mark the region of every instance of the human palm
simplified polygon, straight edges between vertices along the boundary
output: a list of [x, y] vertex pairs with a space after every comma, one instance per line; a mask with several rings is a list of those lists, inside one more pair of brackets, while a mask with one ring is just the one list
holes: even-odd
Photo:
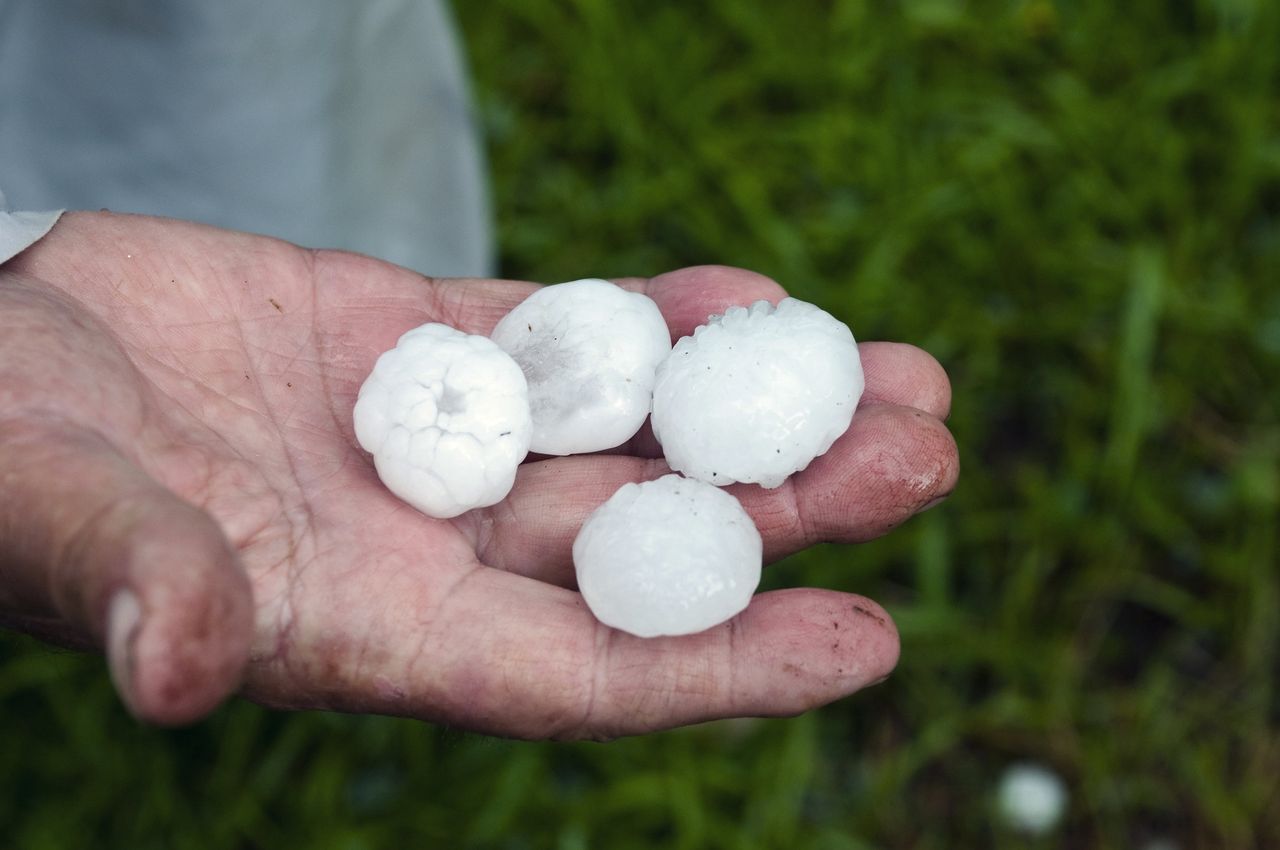
[[[583, 519], [621, 484], [667, 473], [651, 437], [641, 436], [616, 453], [527, 460], [505, 501], [452, 520], [427, 519], [386, 492], [354, 438], [349, 412], [375, 357], [410, 327], [436, 320], [473, 333], [487, 333], [534, 285], [490, 280], [431, 280], [379, 261], [180, 222], [101, 213], [66, 215], [50, 235], [0, 269], [0, 622], [68, 643], [103, 646], [125, 702], [145, 719], [177, 723], [200, 716], [233, 689], [267, 705], [406, 715], [519, 737], [612, 737], [723, 716], [791, 714], [837, 698], [888, 675], [898, 657], [897, 635], [883, 610], [863, 597], [810, 588], [763, 593], [733, 621], [698, 635], [642, 640], [597, 624], [573, 587], [571, 543]], [[874, 342], [861, 347], [869, 385], [852, 427], [830, 452], [776, 491], [733, 487], [760, 528], [770, 560], [823, 540], [854, 541], [879, 535], [951, 490], [956, 476], [955, 444], [941, 422], [950, 401], [945, 375], [929, 356], [909, 346]], [[783, 295], [776, 284], [749, 272], [705, 266], [624, 284], [653, 296], [678, 337], [726, 306]]]

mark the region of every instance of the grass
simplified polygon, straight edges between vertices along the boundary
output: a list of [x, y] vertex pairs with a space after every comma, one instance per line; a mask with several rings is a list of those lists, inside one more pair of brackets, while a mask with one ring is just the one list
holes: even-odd
[[[99, 661], [0, 638], [0, 843], [23, 848], [366, 848], [401, 846], [536, 848], [1131, 848], [1164, 837], [1183, 847], [1271, 847], [1280, 830], [1280, 557], [1280, 7], [1264, 1], [920, 0], [916, 2], [712, 0], [699, 4], [513, 0], [458, 6], [490, 146], [504, 273], [534, 280], [653, 273], [691, 263], [724, 262], [760, 270], [849, 321], [860, 338], [908, 339], [935, 353], [952, 374], [963, 483], [951, 500], [872, 545], [816, 548], [770, 571], [771, 586], [809, 583], [866, 593], [887, 603], [902, 629], [903, 663], [886, 685], [799, 719], [715, 724], [606, 745], [512, 744], [384, 718], [275, 714], [238, 702], [188, 731], [140, 729], [115, 707]], [[993, 790], [1004, 767], [1020, 759], [1048, 763], [1068, 781], [1072, 803], [1062, 828], [1037, 842], [1004, 831], [993, 816]]]

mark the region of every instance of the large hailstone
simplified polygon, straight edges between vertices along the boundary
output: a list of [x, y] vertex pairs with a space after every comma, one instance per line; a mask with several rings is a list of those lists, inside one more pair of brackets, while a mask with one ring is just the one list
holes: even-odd
[[534, 429], [531, 451], [560, 456], [617, 447], [635, 434], [649, 414], [656, 368], [671, 350], [670, 332], [656, 304], [645, 295], [629, 292], [604, 280], [588, 279], [544, 287], [536, 291], [501, 320], [492, 332], [492, 339], [519, 363], [528, 381]]
[[377, 471], [388, 490], [432, 518], [451, 518], [473, 508], [496, 504], [510, 492], [518, 466], [528, 452], [532, 430], [526, 381], [520, 367], [490, 339], [432, 323], [410, 330], [400, 338], [395, 348], [382, 354], [361, 388], [354, 411], [355, 432], [361, 447], [373, 454]]
[[822, 454], [847, 430], [865, 385], [857, 344], [848, 327], [815, 305], [786, 297], [775, 307], [762, 300], [748, 308], [733, 307], [680, 340], [658, 370], [653, 403], [652, 428], [672, 469], [716, 485], [746, 482], [773, 489]]
[[761, 577], [762, 539], [752, 520], [733, 496], [715, 486], [669, 474], [651, 482], [626, 484], [588, 518], [574, 542], [573, 555], [579, 589], [594, 615], [605, 624], [641, 637], [698, 633], [728, 619], [746, 608]]

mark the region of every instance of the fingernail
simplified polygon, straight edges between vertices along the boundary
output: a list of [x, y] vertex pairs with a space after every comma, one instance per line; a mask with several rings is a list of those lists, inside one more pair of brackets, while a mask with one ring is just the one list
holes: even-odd
[[918, 510], [921, 513], [927, 511], [945, 501], [949, 498], [949, 494], [938, 497], [930, 501]]
[[108, 606], [106, 634], [106, 651], [111, 677], [118, 692], [127, 705], [133, 701], [131, 692], [133, 667], [132, 646], [141, 620], [141, 606], [135, 594], [129, 590], [120, 590], [112, 598]]

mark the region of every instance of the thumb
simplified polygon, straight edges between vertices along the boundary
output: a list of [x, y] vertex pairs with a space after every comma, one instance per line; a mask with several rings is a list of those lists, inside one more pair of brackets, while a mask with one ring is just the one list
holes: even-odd
[[142, 720], [163, 724], [187, 723], [207, 713], [239, 685], [253, 633], [253, 607], [250, 585], [230, 545], [213, 519], [157, 483], [94, 431], [57, 421], [0, 422], [0, 618], [59, 632], [81, 643], [87, 639], [105, 650], [117, 690], [128, 708]]

